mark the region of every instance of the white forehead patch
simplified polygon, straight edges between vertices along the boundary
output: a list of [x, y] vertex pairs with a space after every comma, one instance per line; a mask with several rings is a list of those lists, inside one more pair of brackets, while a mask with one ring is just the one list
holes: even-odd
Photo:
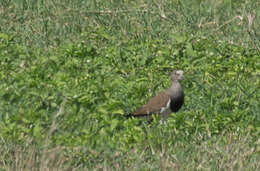
[[182, 70], [178, 70], [177, 69], [176, 74], [181, 75], [183, 75], [184, 72]]

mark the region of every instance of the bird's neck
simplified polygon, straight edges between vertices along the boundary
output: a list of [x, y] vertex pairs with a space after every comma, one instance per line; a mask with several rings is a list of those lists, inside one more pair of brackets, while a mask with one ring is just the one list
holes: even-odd
[[170, 95], [174, 95], [178, 93], [183, 91], [180, 83], [178, 82], [180, 81], [175, 80], [171, 82], [171, 86], [168, 90], [168, 93], [170, 93]]

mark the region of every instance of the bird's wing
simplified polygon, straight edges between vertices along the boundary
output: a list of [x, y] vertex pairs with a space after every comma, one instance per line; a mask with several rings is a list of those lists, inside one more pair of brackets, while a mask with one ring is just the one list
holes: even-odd
[[169, 102], [170, 98], [170, 97], [166, 92], [162, 92], [153, 97], [144, 105], [136, 110], [132, 113], [130, 114], [133, 116], [137, 116], [135, 117], [141, 116], [145, 116], [157, 113], [161, 113], [160, 112], [162, 108], [162, 107], [166, 107], [168, 102]]

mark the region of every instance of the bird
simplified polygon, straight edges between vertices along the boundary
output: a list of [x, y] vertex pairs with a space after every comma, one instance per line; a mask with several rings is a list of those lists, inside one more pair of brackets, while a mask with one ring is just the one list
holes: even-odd
[[168, 118], [171, 113], [176, 112], [181, 108], [184, 103], [184, 92], [182, 87], [179, 81], [184, 79], [184, 74], [183, 70], [176, 70], [172, 71], [170, 76], [171, 82], [171, 86], [167, 89], [166, 90], [159, 93], [155, 96], [149, 99], [146, 104], [145, 104], [137, 109], [133, 112], [129, 114], [126, 115], [127, 118], [133, 117], [137, 117], [146, 118], [150, 120], [152, 120], [152, 115], [154, 114], [159, 116], [160, 120], [164, 121]]

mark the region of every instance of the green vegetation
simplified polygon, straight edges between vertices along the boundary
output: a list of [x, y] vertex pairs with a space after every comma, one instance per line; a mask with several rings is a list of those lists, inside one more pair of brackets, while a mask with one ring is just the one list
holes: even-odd
[[[1, 0], [0, 5], [0, 153], [0, 170], [104, 170], [256, 170], [260, 168], [260, 43], [259, 35], [260, 21], [260, 5], [258, 1], [228, 0], [208, 0], [204, 1], [176, 0], [171, 1], [157, 0], [153, 1], [145, 0], [104, 1], [62, 0], [53, 1], [49, 0]], [[171, 115], [167, 123], [159, 124], [157, 119], [151, 124], [139, 119], [126, 119], [123, 115], [132, 111], [144, 103], [148, 98], [169, 85], [169, 74], [174, 69], [183, 69], [186, 77], [182, 82], [185, 94], [185, 104], [179, 112]]]

